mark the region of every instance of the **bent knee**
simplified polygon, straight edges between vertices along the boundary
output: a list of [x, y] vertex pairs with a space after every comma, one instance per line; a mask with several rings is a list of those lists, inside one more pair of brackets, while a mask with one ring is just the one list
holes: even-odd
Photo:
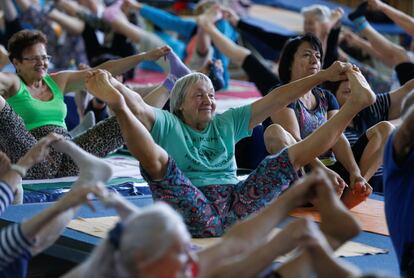
[[379, 137], [381, 140], [382, 141], [386, 141], [395, 128], [394, 125], [387, 121], [383, 121], [370, 128], [372, 133]]
[[291, 134], [284, 129], [281, 125], [277, 124], [273, 124], [266, 128], [266, 129], [264, 133], [264, 140], [266, 148], [267, 151], [272, 154], [276, 153], [282, 149], [296, 143], [296, 141]]

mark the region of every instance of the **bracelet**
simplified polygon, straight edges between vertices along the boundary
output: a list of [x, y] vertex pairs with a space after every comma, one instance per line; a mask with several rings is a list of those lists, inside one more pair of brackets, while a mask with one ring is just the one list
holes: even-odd
[[23, 167], [17, 164], [13, 164], [10, 166], [10, 170], [12, 170], [19, 174], [23, 179], [25, 177], [27, 172], [26, 168]]

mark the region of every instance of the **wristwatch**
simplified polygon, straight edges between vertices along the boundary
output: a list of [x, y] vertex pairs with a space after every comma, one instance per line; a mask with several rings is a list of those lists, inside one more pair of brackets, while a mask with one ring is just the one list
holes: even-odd
[[23, 178], [25, 177], [27, 172], [26, 168], [23, 167], [17, 164], [11, 164], [10, 169], [16, 172], [17, 173]]

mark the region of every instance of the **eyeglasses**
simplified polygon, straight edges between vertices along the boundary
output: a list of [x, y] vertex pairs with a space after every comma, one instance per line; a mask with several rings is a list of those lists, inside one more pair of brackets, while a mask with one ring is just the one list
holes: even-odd
[[33, 63], [42, 61], [40, 62], [46, 62], [50, 61], [52, 57], [49, 55], [42, 55], [40, 56], [26, 57], [22, 57], [22, 60], [27, 61]]

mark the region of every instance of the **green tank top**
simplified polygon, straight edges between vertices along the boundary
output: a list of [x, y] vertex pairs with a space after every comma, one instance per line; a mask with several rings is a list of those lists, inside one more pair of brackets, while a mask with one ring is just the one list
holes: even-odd
[[53, 95], [52, 99], [48, 101], [44, 101], [33, 98], [28, 91], [26, 86], [22, 80], [20, 80], [20, 87], [15, 95], [6, 100], [13, 109], [23, 120], [27, 129], [30, 130], [43, 126], [50, 125], [54, 125], [66, 128], [65, 119], [67, 112], [67, 108], [65, 103], [63, 94], [58, 86], [50, 76], [46, 75], [43, 80], [50, 89]]

